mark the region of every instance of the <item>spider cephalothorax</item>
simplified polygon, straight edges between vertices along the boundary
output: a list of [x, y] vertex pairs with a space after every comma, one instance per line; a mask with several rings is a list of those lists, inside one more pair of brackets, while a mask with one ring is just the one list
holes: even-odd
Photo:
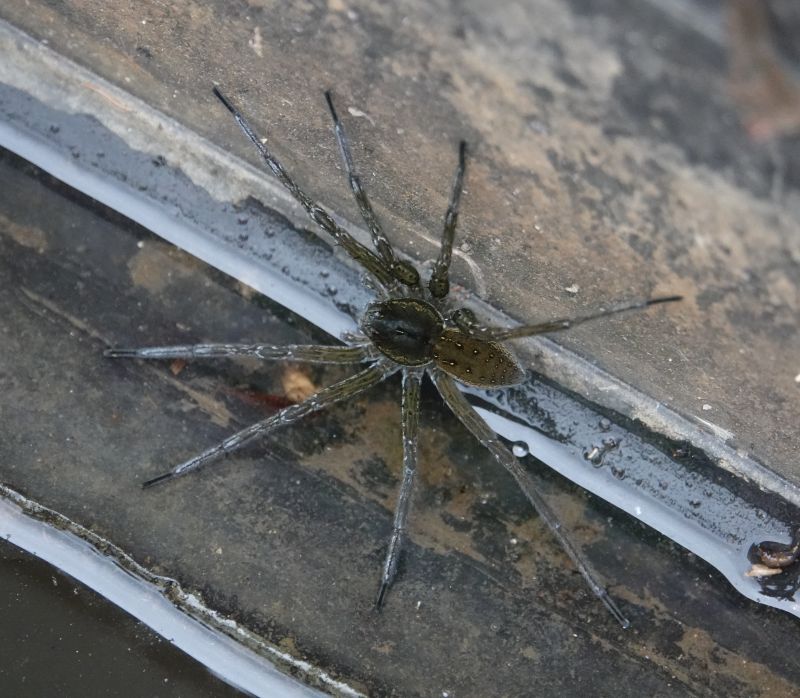
[[421, 378], [427, 373], [447, 405], [468, 429], [513, 476], [542, 519], [547, 523], [592, 589], [618, 621], [627, 628], [628, 623], [575, 546], [565, 534], [553, 512], [537, 492], [528, 473], [466, 400], [454, 380], [480, 387], [499, 387], [522, 382], [525, 371], [501, 341], [561, 330], [586, 321], [655, 304], [679, 300], [676, 295], [617, 305], [586, 316], [509, 328], [480, 326], [469, 309], [458, 309], [446, 315], [444, 311], [449, 289], [449, 268], [466, 163], [466, 143], [461, 141], [456, 173], [445, 219], [440, 250], [426, 287], [412, 263], [397, 258], [372, 209], [355, 170], [344, 130], [335, 110], [330, 93], [325, 94], [348, 179], [363, 218], [371, 234], [374, 252], [360, 243], [296, 185], [243, 116], [216, 87], [213, 92], [230, 112], [270, 169], [316, 224], [328, 233], [368, 275], [380, 298], [367, 307], [360, 322], [363, 336], [351, 338], [346, 346], [291, 346], [210, 344], [107, 350], [107, 356], [160, 359], [249, 356], [265, 359], [288, 359], [320, 363], [369, 364], [364, 370], [236, 433], [163, 474], [144, 483], [145, 488], [178, 477], [235, 450], [251, 440], [330, 405], [358, 394], [397, 372], [402, 374], [403, 475], [376, 604], [379, 608], [396, 574], [408, 517], [416, 470]]
[[365, 334], [375, 345], [380, 352], [397, 363], [406, 366], [424, 366], [434, 359], [435, 343], [444, 330], [444, 319], [437, 309], [427, 302], [413, 298], [399, 298], [373, 303], [368, 306], [362, 319], [361, 326]]
[[480, 387], [495, 387], [518, 384], [524, 377], [524, 372], [509, 351], [497, 342], [474, 336], [469, 329], [448, 325], [444, 317], [431, 303], [416, 298], [400, 298], [374, 303], [368, 306], [361, 324], [363, 331], [381, 353], [397, 363], [406, 366], [423, 366], [431, 364], [464, 383]]

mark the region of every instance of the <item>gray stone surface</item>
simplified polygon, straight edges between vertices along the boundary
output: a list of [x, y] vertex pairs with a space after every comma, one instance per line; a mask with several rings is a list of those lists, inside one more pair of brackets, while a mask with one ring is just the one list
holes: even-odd
[[275, 150], [310, 192], [353, 221], [358, 217], [341, 174], [321, 91], [332, 86], [345, 115], [366, 185], [391, 235], [403, 250], [423, 260], [431, 257], [439, 231], [459, 138], [466, 137], [473, 147], [456, 262], [460, 281], [517, 319], [532, 320], [582, 311], [617, 297], [679, 292], [688, 298], [678, 310], [579, 329], [558, 341], [684, 415], [703, 419], [732, 444], [796, 483], [800, 356], [798, 333], [800, 261], [796, 159], [800, 148], [789, 138], [773, 147], [749, 141], [728, 93], [722, 13], [702, 3], [591, 2], [469, 3], [415, 2], [387, 5], [366, 2], [201, 4], [184, 0], [176, 3], [10, 3], [0, 8], [0, 16], [242, 157], [253, 160], [246, 143], [209, 95], [209, 84], [219, 82], [269, 136]]

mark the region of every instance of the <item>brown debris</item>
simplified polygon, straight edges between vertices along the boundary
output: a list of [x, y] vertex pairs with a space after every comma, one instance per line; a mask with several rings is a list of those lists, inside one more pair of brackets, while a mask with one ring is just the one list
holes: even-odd
[[173, 375], [178, 376], [182, 372], [185, 367], [187, 363], [185, 359], [175, 359], [170, 363], [169, 368]]
[[281, 376], [281, 383], [287, 399], [293, 403], [299, 403], [311, 396], [317, 391], [317, 388], [308, 376], [298, 366], [289, 365], [285, 369]]
[[768, 24], [767, 9], [763, 0], [731, 0], [729, 20], [730, 68], [731, 93], [741, 112], [746, 129], [754, 140], [763, 141], [800, 132], [800, 87], [788, 74], [775, 49], [772, 33]]
[[749, 570], [745, 574], [745, 576], [752, 577], [762, 577], [773, 576], [781, 573], [785, 570], [781, 568], [769, 567], [762, 564], [753, 564]]

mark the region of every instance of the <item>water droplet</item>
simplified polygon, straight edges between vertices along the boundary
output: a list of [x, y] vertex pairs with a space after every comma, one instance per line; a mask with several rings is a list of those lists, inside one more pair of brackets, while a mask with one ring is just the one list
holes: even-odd
[[330, 272], [327, 270], [321, 270], [319, 273], [320, 277], [324, 279], [326, 279], [330, 276]]
[[248, 222], [248, 217], [244, 216], [239, 216], [237, 219], [237, 223], [240, 225], [246, 225]]
[[332, 285], [326, 285], [325, 290], [325, 291], [328, 295], [333, 296], [337, 295], [338, 291], [338, 288]]
[[596, 446], [592, 446], [588, 451], [585, 451], [583, 455], [585, 459], [590, 461], [596, 467], [600, 467], [602, 464], [602, 453], [600, 448]]
[[599, 467], [602, 465], [603, 459], [608, 452], [617, 448], [619, 443], [616, 439], [612, 438], [603, 439], [601, 446], [592, 445], [583, 455], [585, 459], [590, 461], [595, 467]]
[[623, 480], [626, 476], [626, 472], [625, 469], [612, 466], [611, 468], [611, 472], [614, 477], [619, 480]]
[[512, 452], [516, 457], [521, 458], [528, 456], [530, 452], [528, 446], [525, 442], [520, 441], [513, 444], [512, 448]]
[[606, 418], [602, 418], [598, 423], [598, 427], [603, 431], [608, 431], [611, 427], [611, 422], [610, 420]]
[[535, 118], [528, 119], [527, 125], [531, 130], [538, 134], [543, 135], [547, 135], [549, 132], [547, 125], [541, 121]]

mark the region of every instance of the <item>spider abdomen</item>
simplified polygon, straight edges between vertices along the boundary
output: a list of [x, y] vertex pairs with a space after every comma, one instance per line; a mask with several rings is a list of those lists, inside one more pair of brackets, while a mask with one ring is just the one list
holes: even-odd
[[524, 379], [524, 372], [517, 361], [505, 347], [497, 342], [479, 339], [460, 329], [448, 328], [442, 332], [433, 345], [432, 356], [437, 366], [450, 375], [460, 381], [478, 387], [494, 387], [518, 384]]
[[433, 345], [444, 332], [444, 320], [441, 314], [430, 304], [422, 300], [410, 298], [401, 298], [372, 303], [367, 309], [361, 323], [364, 332], [382, 353], [397, 363], [409, 366], [419, 366], [433, 361]]

